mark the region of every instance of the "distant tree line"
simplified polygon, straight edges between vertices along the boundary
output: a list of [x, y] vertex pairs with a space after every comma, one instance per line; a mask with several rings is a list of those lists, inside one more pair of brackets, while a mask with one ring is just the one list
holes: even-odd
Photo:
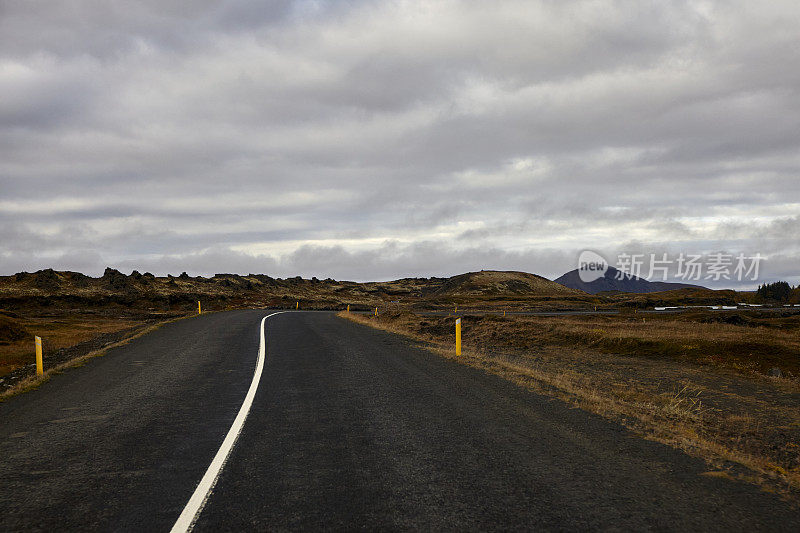
[[760, 285], [757, 290], [757, 294], [762, 300], [784, 302], [789, 300], [793, 292], [800, 290], [800, 286], [796, 287], [793, 289], [788, 282], [782, 281]]

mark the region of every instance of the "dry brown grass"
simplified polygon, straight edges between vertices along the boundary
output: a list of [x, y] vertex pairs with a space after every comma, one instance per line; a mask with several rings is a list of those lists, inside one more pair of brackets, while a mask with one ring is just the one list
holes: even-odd
[[75, 345], [104, 333], [109, 333], [125, 330], [143, 323], [143, 321], [128, 318], [108, 317], [93, 315], [82, 315], [66, 314], [62, 317], [52, 317], [19, 318], [15, 321], [30, 334], [30, 338], [17, 340], [0, 344], [0, 377], [16, 369], [34, 362], [34, 349], [33, 336], [38, 334], [43, 340], [44, 359], [46, 365], [48, 356], [57, 350]]
[[764, 327], [744, 327], [720, 323], [690, 323], [658, 317], [641, 318], [597, 317], [581, 320], [574, 317], [558, 317], [548, 318], [531, 317], [520, 319], [519, 324], [528, 332], [535, 332], [534, 341], [552, 344], [574, 344], [591, 347], [605, 353], [661, 358], [665, 357], [689, 360], [694, 362], [728, 367], [745, 372], [767, 373], [772, 367], [778, 367], [788, 376], [800, 376], [800, 337], [795, 330], [780, 330]]
[[[766, 374], [771, 368], [778, 367], [787, 378], [800, 377], [800, 315], [794, 316], [794, 327], [774, 328], [761, 325], [756, 327], [740, 326], [723, 323], [688, 322], [676, 316], [651, 315], [529, 316], [467, 316], [463, 317], [464, 334], [478, 345], [494, 346], [499, 342], [509, 347], [525, 349], [547, 345], [568, 347], [589, 348], [602, 353], [659, 359], [671, 359], [734, 369], [741, 372]], [[397, 313], [390, 314], [394, 322], [404, 321], [403, 327], [412, 332], [437, 338], [443, 333], [452, 329], [451, 321], [437, 317], [403, 318]]]
[[[343, 313], [347, 319], [423, 341], [438, 355], [491, 372], [537, 392], [555, 396], [584, 409], [619, 421], [646, 437], [675, 446], [709, 461], [717, 474], [756, 482], [767, 488], [780, 491], [797, 501], [800, 488], [800, 386], [796, 379], [769, 379], [760, 375], [759, 370], [780, 361], [787, 373], [797, 371], [785, 357], [799, 348], [795, 332], [691, 322], [671, 317], [641, 321], [641, 317], [463, 317], [465, 354], [457, 358], [453, 352], [453, 317], [424, 317], [400, 310], [377, 317]], [[752, 360], [742, 361], [743, 351], [726, 352], [734, 343], [745, 343]]]

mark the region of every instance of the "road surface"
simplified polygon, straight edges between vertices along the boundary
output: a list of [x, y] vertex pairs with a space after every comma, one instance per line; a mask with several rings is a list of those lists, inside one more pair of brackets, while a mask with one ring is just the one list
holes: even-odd
[[[495, 376], [444, 359], [408, 344], [405, 340], [320, 312], [289, 312], [266, 320], [266, 362], [244, 426], [195, 524], [195, 531], [356, 529], [421, 530], [531, 529], [580, 531], [601, 529], [738, 531], [749, 530], [799, 531], [800, 514], [786, 503], [751, 486], [705, 475], [704, 463], [662, 445], [637, 438], [619, 426], [556, 401], [519, 388]], [[0, 404], [0, 530], [100, 530], [169, 531], [183, 511], [235, 420], [253, 380], [259, 348], [259, 324], [266, 311], [240, 311], [210, 314], [175, 322], [50, 380], [38, 389]]]

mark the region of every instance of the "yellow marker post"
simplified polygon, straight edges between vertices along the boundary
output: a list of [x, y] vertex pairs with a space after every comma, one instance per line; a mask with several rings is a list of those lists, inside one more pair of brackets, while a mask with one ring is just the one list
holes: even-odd
[[196, 302], [198, 303], [198, 314], [202, 314], [201, 302], [200, 301]]
[[456, 305], [455, 303], [455, 308], [454, 312], [457, 313], [458, 311], [457, 303]]
[[35, 336], [35, 345], [36, 359], [37, 375], [43, 375], [43, 367], [42, 344], [42, 340], [39, 336]]
[[503, 317], [506, 317], [506, 312], [504, 309], [503, 313]]
[[296, 304], [296, 310], [299, 310], [299, 301], [297, 301]]
[[378, 315], [378, 307], [376, 307], [374, 311], [374, 316], [377, 317]]
[[349, 314], [350, 310], [350, 306], [348, 303], [347, 307], [347, 311]]
[[460, 356], [462, 352], [461, 345], [461, 318], [457, 318], [455, 323], [456, 341], [456, 356]]

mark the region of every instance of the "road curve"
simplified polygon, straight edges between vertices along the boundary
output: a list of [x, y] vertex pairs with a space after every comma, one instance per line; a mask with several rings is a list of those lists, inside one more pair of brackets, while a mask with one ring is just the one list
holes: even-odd
[[[665, 446], [637, 438], [617, 425], [517, 387], [497, 377], [440, 358], [392, 335], [356, 325], [328, 313], [294, 312], [271, 317], [266, 324], [266, 364], [246, 422], [194, 529], [198, 531], [288, 529], [533, 529], [556, 530], [616, 529], [800, 531], [800, 514], [777, 498], [747, 485], [704, 475], [704, 463]], [[54, 378], [38, 389], [0, 404], [0, 530], [170, 530], [190, 498], [233, 423], [253, 379], [263, 311], [240, 311], [206, 315], [173, 323]]]

